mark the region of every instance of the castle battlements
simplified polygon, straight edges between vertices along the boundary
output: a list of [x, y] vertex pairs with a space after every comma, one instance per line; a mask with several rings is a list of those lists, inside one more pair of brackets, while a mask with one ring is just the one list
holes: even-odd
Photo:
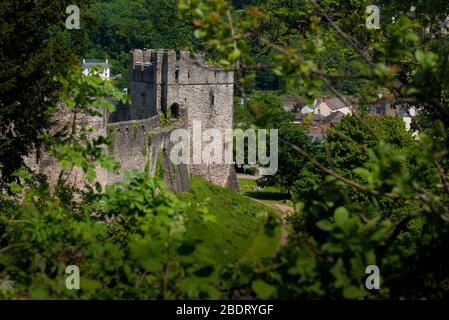
[[128, 90], [131, 100], [130, 106], [119, 106], [119, 114], [112, 115], [111, 120], [115, 122], [120, 121], [145, 119], [166, 111], [169, 107], [174, 106], [176, 115], [184, 114], [195, 117], [216, 112], [217, 109], [228, 110], [232, 116], [234, 81], [233, 71], [226, 70], [220, 67], [213, 66], [206, 62], [203, 56], [199, 54], [192, 56], [188, 51], [177, 51], [161, 49], [136, 49], [129, 52]]

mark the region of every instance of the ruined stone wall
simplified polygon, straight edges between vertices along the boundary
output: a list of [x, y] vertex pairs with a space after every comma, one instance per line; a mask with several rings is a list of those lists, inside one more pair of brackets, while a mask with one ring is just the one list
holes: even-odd
[[143, 119], [148, 118], [157, 114], [157, 91], [158, 75], [160, 76], [158, 68], [158, 53], [152, 50], [134, 50], [130, 52], [128, 77], [129, 83], [128, 93], [131, 98], [131, 102], [128, 120]]
[[[169, 159], [169, 154], [173, 145], [170, 141], [170, 134], [173, 129], [180, 128], [188, 129], [192, 139], [193, 135], [193, 122], [198, 121], [203, 129], [214, 128], [221, 132], [222, 139], [214, 141], [214, 145], [224, 147], [224, 130], [233, 128], [233, 95], [234, 85], [233, 72], [209, 65], [201, 56], [192, 57], [188, 52], [178, 52], [159, 49], [131, 50], [129, 65], [129, 84], [128, 93], [132, 99], [130, 105], [116, 104], [117, 110], [111, 114], [104, 113], [103, 117], [84, 119], [98, 128], [98, 134], [109, 135], [112, 139], [113, 143], [109, 150], [110, 155], [114, 156], [121, 164], [120, 174], [112, 174], [98, 168], [97, 180], [104, 185], [122, 180], [124, 172], [135, 170], [149, 170], [152, 175], [157, 175], [159, 162], [162, 166], [165, 174], [164, 179], [170, 188], [180, 190], [188, 189], [189, 173], [199, 175], [218, 185], [229, 187], [235, 190], [239, 189], [238, 183], [233, 165], [224, 164], [224, 156], [222, 151], [221, 161], [212, 161], [210, 156], [205, 156], [200, 164], [193, 164], [193, 146], [191, 140], [191, 164], [174, 166]], [[48, 157], [30, 160], [51, 177], [56, 179], [58, 170], [54, 161]], [[168, 128], [162, 128], [159, 115], [165, 114], [168, 108], [179, 118]], [[201, 147], [204, 151], [205, 144]]]
[[[112, 142], [110, 147], [105, 152], [119, 162], [121, 167], [120, 171], [116, 174], [105, 170], [98, 165], [96, 169], [97, 176], [96, 181], [103, 185], [107, 185], [123, 180], [125, 172], [130, 172], [134, 170], [149, 172], [151, 176], [159, 176], [165, 180], [166, 184], [171, 190], [188, 191], [190, 187], [188, 167], [184, 164], [174, 165], [169, 158], [170, 152], [173, 145], [170, 141], [170, 132], [180, 125], [178, 120], [172, 127], [162, 127], [158, 115], [147, 119], [112, 123], [106, 123], [109, 116], [105, 111], [101, 117], [94, 117], [86, 115], [78, 115], [77, 127], [88, 124], [95, 128], [92, 138], [99, 135], [111, 137]], [[25, 161], [26, 165], [38, 173], [46, 176], [51, 186], [56, 185], [61, 169], [59, 163], [45, 152], [41, 150], [35, 150]], [[57, 116], [55, 120], [55, 132], [71, 122], [73, 114], [64, 108]], [[84, 187], [83, 173], [80, 168], [73, 168], [67, 181], [71, 184], [80, 188]]]
[[[52, 157], [42, 148], [40, 148], [30, 153], [24, 160], [25, 164], [32, 170], [38, 174], [46, 176], [50, 185], [56, 185], [61, 172], [61, 168], [57, 160]], [[81, 127], [89, 126], [95, 129], [90, 134], [91, 139], [100, 136], [98, 135], [106, 136], [107, 115], [106, 110], [103, 110], [101, 116], [96, 116], [94, 117], [87, 114], [79, 113], [76, 116], [76, 121], [75, 121], [78, 133]], [[63, 105], [57, 107], [61, 110], [53, 117], [53, 126], [50, 131], [53, 134], [65, 132], [68, 134], [70, 132], [74, 117], [74, 113]], [[71, 171], [68, 180], [68, 182], [74, 186], [81, 188], [84, 184], [83, 180], [84, 174], [81, 168], [76, 167]], [[97, 177], [99, 182], [107, 181], [107, 176], [103, 169], [97, 169]]]
[[165, 181], [168, 187], [173, 190], [189, 191], [190, 187], [189, 182], [189, 177], [186, 165], [173, 165], [169, 158], [170, 152], [173, 145], [170, 141], [170, 135], [175, 126], [165, 128], [160, 125], [159, 116], [154, 117], [142, 120], [137, 120], [115, 123], [111, 123], [107, 125], [107, 133], [112, 139], [112, 143], [109, 149], [109, 154], [120, 162], [121, 169], [119, 174], [115, 174], [107, 173], [101, 182], [104, 184], [110, 184], [122, 180], [124, 172], [136, 170], [149, 172], [153, 176], [161, 176]]
[[[187, 120], [186, 127], [192, 136], [193, 121], [200, 121], [202, 129], [215, 128], [221, 131], [223, 138], [225, 129], [232, 129], [233, 121], [233, 104], [234, 76], [232, 71], [227, 71], [222, 68], [209, 65], [201, 55], [191, 56], [189, 52], [182, 51], [178, 52], [160, 49], [145, 49], [130, 51], [129, 78], [129, 93], [132, 101], [129, 109], [119, 106], [117, 114], [110, 117], [112, 122], [127, 120], [144, 119], [163, 112], [170, 108], [173, 116], [174, 113], [185, 116]], [[238, 185], [233, 166], [224, 164], [208, 163], [209, 159], [205, 158], [201, 164], [193, 164], [189, 165], [190, 172], [197, 174], [219, 185], [230, 187], [238, 190]], [[224, 140], [213, 142], [224, 146]]]
[[[168, 107], [175, 103], [179, 105], [182, 110], [192, 109], [192, 114], [197, 112], [196, 105], [210, 106], [211, 94], [225, 94], [224, 100], [217, 99], [215, 105], [222, 109], [228, 109], [232, 118], [233, 94], [233, 72], [208, 65], [200, 55], [193, 57], [187, 52], [183, 51], [178, 52], [161, 49], [146, 49], [144, 50], [134, 50], [130, 52], [129, 75], [129, 87], [128, 92], [132, 101], [130, 108], [129, 120], [144, 119], [152, 116], [162, 111], [166, 111]], [[210, 113], [214, 111], [206, 109], [202, 112]]]

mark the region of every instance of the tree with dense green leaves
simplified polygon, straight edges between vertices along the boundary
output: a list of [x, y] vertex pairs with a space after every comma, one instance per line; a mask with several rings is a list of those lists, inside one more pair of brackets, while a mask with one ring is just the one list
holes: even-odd
[[[54, 76], [66, 73], [75, 58], [74, 54], [79, 30], [67, 30], [64, 25], [67, 18], [66, 7], [72, 2], [68, 1], [37, 2], [29, 0], [19, 1], [6, 1], [1, 2], [0, 9], [0, 27], [2, 31], [0, 37], [0, 164], [2, 182], [0, 187], [5, 187], [4, 181], [11, 179], [11, 174], [23, 164], [23, 158], [34, 147], [38, 146], [41, 142], [41, 135], [44, 129], [49, 127], [52, 112], [58, 98], [59, 84], [52, 80]], [[79, 6], [86, 6], [90, 1], [78, 1]]]
[[[226, 0], [209, 1], [185, 0], [180, 2], [180, 9], [194, 13], [195, 36], [208, 48], [212, 47], [220, 52], [223, 66], [235, 68], [243, 86], [239, 93], [245, 98], [244, 86], [253, 68], [268, 68], [283, 78], [283, 89], [309, 102], [321, 94], [336, 95], [352, 109], [352, 116], [330, 130], [327, 138], [318, 150], [309, 150], [308, 145], [282, 138], [280, 142], [291, 148], [289, 153], [307, 162], [303, 171], [285, 173], [291, 181], [297, 181], [296, 213], [291, 217], [295, 232], [291, 234], [289, 243], [274, 260], [267, 261], [265, 272], [255, 271], [248, 277], [249, 266], [236, 266], [232, 283], [226, 283], [242, 295], [254, 292], [261, 298], [436, 298], [447, 297], [447, 258], [444, 254], [449, 232], [449, 178], [447, 153], [448, 71], [448, 29], [446, 23], [449, 11], [443, 1], [432, 1], [432, 8], [426, 8], [426, 1], [389, 1], [379, 3], [382, 17], [380, 30], [370, 30], [365, 26], [367, 1], [309, 0], [253, 2], [236, 12]], [[413, 126], [421, 131], [415, 140], [398, 119], [387, 118], [380, 120], [366, 118], [362, 112], [381, 94], [391, 97], [393, 106], [416, 107], [419, 113]], [[382, 279], [381, 290], [373, 292], [364, 287], [365, 267], [374, 264], [380, 266]], [[255, 64], [254, 56], [268, 53], [275, 58], [274, 63], [263, 65]], [[348, 94], [357, 96], [358, 103], [343, 98]], [[425, 252], [426, 259], [419, 258]]]
[[128, 54], [130, 50], [138, 48], [145, 48], [184, 49], [192, 47], [192, 34], [191, 27], [182, 20], [178, 14], [177, 1], [171, 0], [134, 0], [130, 1], [116, 0], [111, 1], [99, 0], [89, 7], [86, 13], [88, 17], [84, 34], [83, 45], [79, 53], [84, 58], [102, 59], [109, 58], [111, 62], [113, 70], [115, 76], [122, 75], [118, 80], [118, 87], [125, 88], [127, 84]]
[[[187, 223], [186, 210], [188, 203], [169, 191], [160, 178], [150, 176], [144, 172], [127, 173], [124, 181], [104, 188], [94, 181], [98, 164], [108, 171], [116, 171], [118, 163], [105, 154], [110, 140], [102, 135], [95, 135], [89, 124], [78, 123], [78, 115], [101, 116], [104, 108], [112, 111], [113, 105], [107, 98], [113, 97], [122, 101], [126, 100], [125, 96], [108, 81], [102, 80], [99, 75], [85, 76], [78, 67], [67, 78], [59, 77], [61, 91], [59, 97], [66, 107], [64, 111], [70, 116], [69, 127], [63, 126], [60, 132], [44, 135], [46, 150], [60, 163], [61, 171], [57, 184], [53, 186], [33, 173], [22, 168], [14, 173], [18, 180], [9, 184], [12, 195], [0, 193], [0, 284], [0, 298], [15, 299], [21, 298], [42, 299], [54, 298], [131, 299], [217, 298], [220, 292], [213, 286], [215, 267], [206, 261], [192, 257], [199, 243], [185, 236]], [[71, 291], [66, 289], [64, 279], [67, 265], [77, 265], [82, 271], [82, 291]], [[84, 183], [80, 188], [70, 179], [70, 174], [75, 167], [82, 169]], [[214, 221], [206, 209], [196, 207], [198, 220]]]
[[[247, 106], [242, 108], [250, 109], [249, 115], [246, 119], [248, 127], [252, 125], [262, 128], [275, 128], [279, 130], [278, 134], [281, 139], [285, 139], [307, 148], [310, 152], [317, 153], [321, 147], [318, 143], [314, 143], [308, 134], [306, 127], [293, 123], [294, 117], [293, 113], [285, 111], [282, 105], [281, 97], [272, 92], [264, 91], [259, 92], [255, 92], [251, 95]], [[288, 145], [280, 144], [278, 152], [278, 169], [276, 174], [272, 176], [268, 176], [257, 182], [261, 186], [275, 186], [287, 191], [291, 194], [295, 183], [298, 179], [299, 172], [307, 165], [307, 160], [298, 156]]]

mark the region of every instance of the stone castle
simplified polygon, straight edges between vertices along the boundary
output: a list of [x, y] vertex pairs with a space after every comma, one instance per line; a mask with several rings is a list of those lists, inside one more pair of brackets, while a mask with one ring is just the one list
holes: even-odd
[[[104, 185], [122, 180], [124, 172], [136, 169], [149, 171], [151, 175], [162, 175], [169, 189], [187, 191], [190, 187], [190, 174], [198, 175], [218, 185], [238, 190], [239, 186], [233, 165], [209, 163], [174, 165], [169, 158], [170, 151], [173, 146], [169, 136], [174, 129], [182, 128], [192, 132], [193, 121], [201, 121], [202, 129], [213, 128], [220, 130], [232, 129], [233, 119], [234, 72], [209, 65], [201, 55], [192, 56], [189, 52], [158, 49], [131, 50], [129, 59], [128, 92], [132, 102], [127, 106], [116, 102], [116, 111], [110, 114], [104, 113], [103, 117], [85, 120], [97, 127], [100, 134], [111, 136], [113, 143], [107, 152], [120, 162], [121, 170], [119, 174], [110, 173], [98, 168], [97, 173], [97, 181]], [[51, 180], [55, 178], [55, 161], [42, 155], [36, 163], [40, 172], [46, 174]], [[79, 180], [82, 173], [78, 172], [75, 178]]]

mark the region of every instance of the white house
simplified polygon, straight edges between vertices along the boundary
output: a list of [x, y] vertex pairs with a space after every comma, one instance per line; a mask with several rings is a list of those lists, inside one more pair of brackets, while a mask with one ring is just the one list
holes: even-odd
[[405, 123], [407, 130], [411, 130], [411, 125], [413, 118], [417, 115], [416, 108], [414, 107], [410, 107], [408, 110], [404, 108], [403, 107], [399, 113]]
[[314, 111], [314, 114], [317, 114], [326, 117], [330, 115], [335, 112], [339, 112], [345, 115], [350, 114], [352, 113], [350, 108], [342, 101], [337, 97], [325, 97], [315, 100], [313, 107]]
[[303, 107], [300, 111], [301, 114], [305, 114], [312, 113], [314, 110], [308, 106], [307, 105]]
[[95, 68], [96, 67], [102, 67], [103, 71], [100, 74], [101, 78], [104, 80], [110, 79], [111, 77], [111, 68], [109, 64], [108, 59], [104, 60], [91, 60], [83, 59], [82, 67], [83, 73], [84, 75], [88, 75], [91, 69]]
[[[323, 97], [315, 100], [312, 107], [305, 106], [296, 114], [294, 123], [302, 123], [306, 119], [308, 114], [313, 113], [313, 117], [309, 117], [313, 123], [315, 123], [317, 127], [320, 127], [340, 121], [345, 115], [352, 114], [351, 108], [347, 106], [344, 102], [337, 97]], [[370, 107], [369, 112], [371, 115], [384, 116], [384, 115], [391, 116], [400, 116], [403, 120], [408, 131], [411, 130], [411, 124], [414, 117], [416, 116], [417, 112], [416, 108], [412, 106], [403, 106], [399, 105], [395, 107], [392, 106], [391, 98], [385, 97], [381, 97]], [[349, 104], [352, 98], [348, 98]]]

